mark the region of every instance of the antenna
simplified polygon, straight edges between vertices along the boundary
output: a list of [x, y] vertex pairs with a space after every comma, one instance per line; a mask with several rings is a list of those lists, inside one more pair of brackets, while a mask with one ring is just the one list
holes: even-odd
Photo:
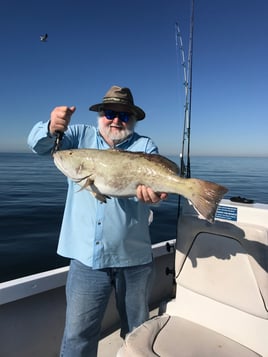
[[[181, 32], [178, 23], [175, 24], [176, 34], [176, 45], [177, 51], [180, 55], [182, 60], [183, 73], [185, 93], [184, 118], [183, 134], [182, 145], [180, 156], [181, 176], [188, 178], [192, 177], [191, 176], [190, 157], [190, 144], [191, 122], [191, 114], [192, 86], [192, 69], [193, 47], [193, 41], [194, 19], [194, 0], [192, 0], [191, 18], [190, 27], [188, 54], [187, 65], [186, 64], [183, 44]], [[185, 166], [184, 158], [185, 152], [186, 150], [186, 159], [187, 161]], [[184, 147], [187, 145], [187, 148]]]

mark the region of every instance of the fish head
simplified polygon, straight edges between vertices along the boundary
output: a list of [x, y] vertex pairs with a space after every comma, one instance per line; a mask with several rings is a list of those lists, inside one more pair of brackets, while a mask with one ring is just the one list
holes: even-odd
[[54, 162], [57, 168], [66, 176], [72, 180], [78, 182], [87, 178], [91, 176], [94, 169], [94, 163], [89, 154], [85, 155], [83, 150], [73, 149], [75, 150], [61, 150], [57, 151], [53, 154]]

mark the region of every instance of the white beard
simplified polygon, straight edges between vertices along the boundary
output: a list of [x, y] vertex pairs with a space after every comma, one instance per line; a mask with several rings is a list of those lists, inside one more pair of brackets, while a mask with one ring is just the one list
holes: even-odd
[[108, 126], [104, 126], [102, 121], [99, 117], [98, 124], [98, 125], [100, 132], [104, 138], [108, 138], [109, 140], [113, 141], [114, 144], [117, 144], [123, 141], [129, 136], [133, 134], [136, 123], [136, 121], [129, 121], [127, 127], [123, 127], [119, 126], [120, 130], [116, 131], [112, 129], [113, 125], [114, 127], [118, 126], [111, 121], [111, 124]]

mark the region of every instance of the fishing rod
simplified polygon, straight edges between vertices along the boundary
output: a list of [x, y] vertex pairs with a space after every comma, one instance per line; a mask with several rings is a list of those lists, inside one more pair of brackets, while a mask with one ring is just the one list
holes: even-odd
[[[181, 64], [183, 68], [183, 73], [185, 93], [184, 118], [183, 133], [182, 146], [180, 156], [181, 177], [191, 178], [190, 153], [190, 145], [191, 123], [191, 111], [192, 107], [191, 103], [192, 95], [192, 69], [193, 47], [193, 41], [194, 19], [194, 0], [192, 2], [190, 28], [188, 51], [187, 66], [185, 59], [184, 49], [181, 32], [178, 23], [175, 24], [176, 34], [176, 43], [177, 53], [180, 54], [182, 60]], [[184, 160], [185, 150], [186, 152], [186, 165]], [[187, 148], [184, 147], [187, 145]]]
[[184, 151], [186, 136], [185, 137], [186, 127], [186, 118], [187, 96], [188, 89], [187, 82], [187, 70], [185, 60], [185, 56], [182, 37], [178, 22], [175, 25], [176, 40], [177, 58], [177, 59], [179, 63], [179, 58], [181, 55], [181, 63], [183, 70], [183, 77], [184, 81], [183, 83], [185, 91], [185, 95], [184, 114], [183, 135], [182, 140], [182, 146], [180, 154], [180, 174], [183, 178], [185, 176], [186, 168], [184, 160]]

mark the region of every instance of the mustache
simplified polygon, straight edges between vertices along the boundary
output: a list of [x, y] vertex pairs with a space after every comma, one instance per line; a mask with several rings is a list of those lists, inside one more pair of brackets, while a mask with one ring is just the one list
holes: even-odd
[[108, 127], [111, 128], [109, 127], [114, 127], [122, 129], [126, 129], [123, 125], [111, 123]]

